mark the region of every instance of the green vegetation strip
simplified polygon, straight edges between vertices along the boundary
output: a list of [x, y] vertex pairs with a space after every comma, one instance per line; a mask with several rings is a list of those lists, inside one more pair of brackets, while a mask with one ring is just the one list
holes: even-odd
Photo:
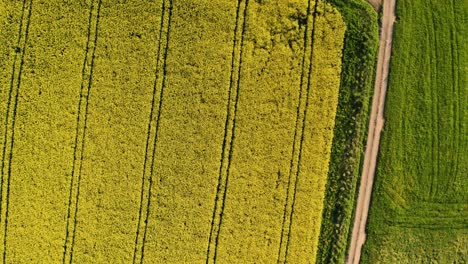
[[356, 188], [360, 174], [360, 165], [364, 152], [364, 142], [367, 130], [368, 114], [373, 89], [376, 58], [378, 46], [378, 34], [377, 15], [370, 5], [364, 0], [329, 0], [328, 2], [337, 8], [342, 14], [347, 27], [343, 52], [341, 79], [337, 112], [336, 116], [330, 165], [327, 184], [320, 238], [317, 263], [344, 263], [349, 234], [352, 227], [353, 207], [355, 199]]
[[465, 263], [468, 259], [468, 226], [466, 221], [468, 208], [468, 133], [467, 128], [468, 98], [466, 82], [467, 70], [467, 39], [468, 35], [467, 24], [468, 7], [464, 1], [446, 1], [398, 0], [396, 8], [397, 21], [395, 27], [389, 84], [385, 114], [386, 122], [384, 129], [376, 178], [369, 218], [368, 238], [362, 259], [363, 263], [424, 263], [428, 262], [449, 263]]

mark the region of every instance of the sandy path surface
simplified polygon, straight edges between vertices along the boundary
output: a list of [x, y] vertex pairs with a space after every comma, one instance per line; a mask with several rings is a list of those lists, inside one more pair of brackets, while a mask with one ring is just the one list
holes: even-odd
[[384, 125], [384, 108], [387, 86], [390, 59], [392, 43], [393, 25], [395, 21], [395, 0], [384, 0], [381, 35], [379, 53], [376, 76], [375, 87], [368, 133], [368, 137], [364, 161], [358, 198], [350, 248], [346, 263], [351, 264], [355, 264], [359, 263], [362, 247], [366, 239], [366, 235], [365, 231], [374, 177], [379, 147], [381, 132]]

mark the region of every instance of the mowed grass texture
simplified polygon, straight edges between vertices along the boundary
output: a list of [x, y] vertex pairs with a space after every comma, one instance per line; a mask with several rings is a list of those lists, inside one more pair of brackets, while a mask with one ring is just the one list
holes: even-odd
[[398, 0], [397, 5], [392, 60], [385, 114], [386, 118], [375, 185], [369, 219], [368, 238], [363, 257], [364, 263], [466, 263], [468, 259], [468, 163], [467, 104], [468, 100], [467, 85], [467, 21], [468, 7], [464, 1], [416, 1]]
[[314, 263], [318, 245], [325, 187], [340, 83], [341, 61], [345, 25], [338, 11], [323, 1], [201, 1], [123, 1], [99, 0], [77, 1], [1, 0], [0, 5], [1, 52], [0, 56], [1, 164], [0, 251], [3, 263], [230, 263]]

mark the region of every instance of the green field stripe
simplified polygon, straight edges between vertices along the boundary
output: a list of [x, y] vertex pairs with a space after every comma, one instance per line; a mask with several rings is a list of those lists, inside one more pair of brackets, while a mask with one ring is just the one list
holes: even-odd
[[[241, 73], [244, 39], [244, 34], [249, 0], [245, 1], [242, 20], [243, 20], [242, 25], [239, 27], [240, 18], [241, 0], [238, 3], [236, 13], [236, 24], [234, 34], [233, 50], [229, 91], [225, 130], [223, 143], [222, 156], [220, 166], [219, 180], [217, 190], [210, 231], [210, 236], [208, 246], [206, 262], [208, 264], [212, 260], [214, 264], [217, 258], [219, 239], [222, 224], [227, 192], [228, 188], [229, 178], [235, 135], [236, 119], [238, 107], [240, 88]], [[237, 34], [238, 28], [240, 31], [240, 42], [237, 48]], [[237, 49], [239, 49], [238, 59], [236, 56]], [[234, 98], [233, 107], [231, 98]], [[222, 193], [222, 198], [220, 202], [219, 198]], [[237, 75], [233, 74], [237, 71]], [[231, 112], [233, 112], [231, 119]]]
[[[172, 5], [170, 1], [169, 17], [166, 32], [166, 44], [164, 48], [162, 44], [162, 39], [164, 28], [164, 22], [166, 14], [165, 1], [163, 0], [161, 12], [161, 22], [159, 28], [158, 50], [156, 57], [156, 63], [155, 78], [153, 90], [153, 95], [151, 103], [151, 109], [148, 124], [148, 128], [145, 151], [145, 157], [143, 167], [141, 192], [140, 201], [140, 206], [138, 216], [138, 220], [133, 257], [133, 263], [137, 262], [138, 257], [142, 263], [143, 259], [144, 241], [146, 240], [140, 236], [140, 231], [146, 234], [146, 228], [148, 219], [149, 201], [153, 173], [154, 157], [156, 149], [157, 133], [159, 126], [159, 120], [162, 103], [162, 96], [163, 88], [162, 84], [158, 94], [159, 80], [165, 77], [165, 63], [167, 55], [167, 47], [169, 39], [169, 27], [172, 11]], [[159, 66], [162, 49], [165, 49], [162, 65], [162, 77], [161, 76]], [[146, 174], [148, 160], [151, 160], [150, 173], [149, 177]], [[149, 189], [145, 188], [145, 181], [149, 178], [150, 184]], [[159, 101], [158, 105], [157, 114], [154, 113], [155, 103]], [[152, 123], [155, 122], [156, 129], [152, 129]], [[143, 211], [146, 212], [144, 222], [143, 219]], [[144, 204], [144, 198], [147, 198], [146, 207]], [[153, 136], [152, 134], [152, 130], [156, 130]], [[156, 120], [154, 121], [154, 116], [156, 116]], [[152, 151], [150, 148], [152, 144]], [[144, 229], [140, 230], [143, 227]]]
[[333, 0], [327, 1], [341, 12], [346, 24], [345, 40], [343, 50], [342, 67], [338, 106], [336, 115], [332, 150], [327, 183], [322, 220], [319, 247], [317, 255], [317, 264], [324, 263], [344, 263], [347, 246], [347, 241], [352, 216], [354, 196], [360, 165], [363, 155], [363, 139], [367, 130], [367, 121], [370, 92], [374, 85], [373, 81], [375, 68], [376, 49], [378, 48], [378, 34], [377, 13], [366, 0]]
[[144, 228], [142, 245], [141, 246], [141, 259], [140, 263], [143, 263], [145, 254], [145, 245], [147, 237], [148, 225], [149, 218], [151, 206], [151, 200], [153, 188], [154, 179], [153, 178], [155, 165], [154, 163], [156, 158], [157, 142], [158, 135], [160, 124], [160, 120], [165, 88], [167, 79], [166, 72], [167, 74], [167, 67], [166, 62], [168, 54], [170, 38], [170, 33], [172, 17], [172, 13], [173, 9], [172, 0], [169, 0], [168, 15], [168, 19], [166, 33], [166, 41], [164, 50], [164, 54], [162, 64], [162, 82], [159, 96], [159, 100], [158, 109], [155, 128], [155, 132], [153, 144], [153, 150], [150, 169], [149, 183], [148, 192], [148, 196], [144, 224], [145, 222]]
[[[5, 203], [4, 212], [0, 210], [0, 224], [4, 224], [3, 233], [3, 262], [6, 263], [8, 224], [10, 197], [11, 173], [11, 167], [13, 155], [15, 132], [15, 126], [19, 94], [21, 83], [21, 78], [24, 61], [24, 57], [26, 45], [27, 44], [32, 11], [32, 0], [28, 1], [30, 6], [26, 7], [26, 0], [23, 3], [23, 7], [21, 16], [20, 31], [18, 37], [18, 43], [19, 45], [22, 35], [22, 28], [24, 23], [23, 21], [25, 9], [28, 8], [28, 15], [26, 16], [24, 42], [23, 42], [20, 50], [21, 54], [20, 63], [18, 69], [18, 75], [16, 78], [16, 86], [14, 90], [13, 85], [13, 78], [11, 84], [7, 108], [6, 121], [5, 119], [6, 125], [5, 137], [6, 138], [7, 133], [10, 138], [8, 153], [8, 165], [6, 184], [5, 188], [2, 188], [1, 197], [1, 204]], [[7, 154], [6, 145], [7, 147], [7, 140], [5, 138], [2, 158], [2, 180], [1, 185], [3, 186], [5, 179], [4, 180], [5, 172], [5, 157]], [[10, 117], [9, 112], [12, 111], [11, 126], [11, 131], [8, 131], [9, 117]], [[14, 76], [16, 61], [16, 54], [15, 56], [15, 61], [13, 65], [13, 70], [12, 77]], [[10, 103], [14, 91], [15, 95], [12, 107]], [[4, 220], [1, 222], [1, 215], [5, 214]]]
[[[452, 41], [452, 55], [454, 51], [457, 55], [453, 55], [452, 66], [454, 78], [454, 94], [456, 94], [455, 98], [459, 98], [458, 100], [454, 100], [455, 104], [455, 116], [454, 129], [457, 133], [458, 138], [454, 142], [457, 149], [456, 154], [456, 158], [453, 165], [454, 169], [453, 177], [453, 181], [456, 185], [457, 180], [463, 177], [462, 173], [459, 168], [462, 164], [466, 164], [463, 158], [464, 151], [466, 148], [467, 140], [463, 140], [463, 136], [466, 130], [463, 130], [464, 118], [464, 112], [468, 98], [466, 95], [466, 87], [464, 88], [466, 77], [466, 71], [463, 72], [463, 67], [462, 63], [466, 58], [460, 58], [464, 53], [461, 51], [466, 50], [466, 34], [456, 34], [463, 31], [459, 28], [459, 23], [463, 21], [462, 19], [458, 20], [457, 17], [456, 10], [464, 10], [455, 4], [459, 2], [452, 0], [452, 14], [455, 19], [453, 24], [455, 32], [452, 32], [453, 36], [453, 40], [455, 43], [455, 48]], [[452, 187], [456, 188], [457, 187], [452, 184]], [[460, 42], [459, 38], [463, 38]]]
[[[219, 223], [217, 220], [219, 219], [218, 206], [220, 196], [224, 196], [226, 189], [225, 181], [223, 176], [225, 170], [224, 168], [226, 152], [229, 152], [228, 145], [230, 148], [230, 142], [227, 140], [232, 141], [232, 136], [229, 140], [228, 134], [232, 134], [232, 128], [230, 128], [230, 124], [231, 118], [230, 119], [231, 107], [231, 97], [233, 97], [233, 88], [235, 81], [236, 64], [240, 69], [240, 65], [237, 61], [238, 39], [238, 33], [240, 17], [240, 12], [242, 0], [238, 0], [236, 8], [236, 19], [234, 31], [234, 34], [231, 57], [231, 67], [227, 103], [226, 116], [224, 128], [224, 132], [221, 155], [219, 169], [218, 183], [217, 184], [213, 211], [211, 221], [210, 233], [207, 247], [206, 262], [208, 264], [211, 259], [215, 260], [215, 253], [212, 254], [213, 240], [214, 236], [218, 239], [219, 229]], [[238, 74], [236, 79], [240, 79], [240, 75]], [[216, 244], [214, 246], [216, 250]], [[241, 45], [240, 49], [242, 49]]]
[[[457, 34], [454, 33], [457, 32], [457, 21], [455, 21], [455, 4], [452, 0], [451, 7], [451, 12], [454, 19], [450, 26], [450, 53], [451, 59], [452, 89], [452, 93], [457, 96], [454, 98], [460, 98], [460, 94], [457, 88], [459, 87], [458, 78], [459, 78], [457, 69], [459, 68], [459, 64], [457, 56], [458, 54], [458, 47]], [[453, 132], [453, 135], [451, 144], [451, 148], [455, 154], [449, 165], [449, 172], [453, 181], [457, 178], [457, 173], [456, 169], [459, 159], [460, 152], [459, 147], [459, 130], [457, 130], [460, 115], [459, 108], [458, 100], [454, 99], [451, 105], [451, 114], [453, 118], [453, 124], [451, 128]], [[451, 186], [450, 178], [445, 187], [444, 193], [448, 193]]]
[[[433, 176], [431, 183], [431, 200], [438, 196], [439, 190], [439, 179], [441, 174], [441, 164], [440, 166], [441, 158], [440, 156], [441, 152], [441, 145], [440, 141], [441, 132], [439, 119], [441, 115], [440, 112], [439, 97], [440, 93], [439, 91], [440, 87], [438, 85], [433, 87], [431, 90], [433, 93], [432, 101], [433, 105], [433, 112], [434, 120], [436, 128], [432, 131], [435, 138], [435, 149], [436, 155], [433, 160], [433, 166], [435, 166], [435, 173], [431, 176]], [[441, 54], [439, 54], [438, 39], [436, 26], [437, 22], [434, 17], [434, 13], [429, 12], [431, 19], [431, 25], [434, 38], [433, 41], [433, 48], [435, 61], [431, 64], [434, 68], [433, 73], [433, 77], [431, 80], [431, 82], [438, 84], [441, 78], [439, 78], [439, 72], [437, 68], [438, 59]]]
[[412, 215], [411, 213], [403, 214], [398, 215], [398, 218], [394, 220], [391, 220], [387, 223], [393, 226], [405, 228], [415, 228], [439, 230], [443, 230], [452, 229], [450, 230], [460, 229], [460, 230], [468, 228], [468, 225], [464, 216], [464, 212], [466, 215], [466, 208], [464, 208], [464, 211], [457, 211], [458, 215], [452, 215], [444, 216], [439, 214], [438, 216], [434, 216], [434, 214], [422, 214], [418, 212], [418, 215]]
[[[458, 98], [457, 103], [457, 119], [458, 124], [457, 129], [459, 137], [457, 147], [458, 147], [457, 156], [455, 167], [455, 172], [453, 182], [453, 189], [466, 194], [468, 191], [468, 185], [465, 176], [468, 170], [468, 155], [465, 154], [468, 150], [468, 133], [466, 115], [468, 108], [468, 96], [466, 84], [468, 75], [467, 72], [468, 68], [466, 67], [468, 43], [468, 30], [466, 26], [460, 26], [462, 25], [466, 25], [467, 18], [466, 11], [466, 4], [462, 2], [453, 0], [452, 2], [453, 8], [453, 12], [459, 12], [454, 14], [454, 23], [456, 32], [453, 33], [456, 41], [457, 54], [456, 59], [457, 63], [455, 66], [452, 62], [453, 67], [457, 66], [457, 93], [455, 98]], [[456, 33], [461, 31], [461, 34]]]
[[[435, 182], [437, 179], [439, 173], [438, 166], [439, 161], [438, 154], [438, 124], [437, 111], [434, 109], [437, 109], [437, 87], [432, 87], [431, 92], [431, 96], [430, 100], [431, 104], [431, 133], [432, 139], [431, 137], [432, 150], [431, 154], [432, 156], [431, 160], [433, 162], [431, 166], [432, 172], [430, 176], [430, 180], [429, 189], [428, 195], [429, 199], [433, 199], [435, 195], [437, 185]], [[436, 64], [437, 60], [435, 59], [437, 55], [437, 47], [435, 46], [437, 42], [436, 38], [435, 21], [434, 23], [433, 13], [426, 9], [428, 20], [424, 23], [430, 23], [429, 27], [430, 32], [429, 37], [432, 43], [428, 43], [430, 50], [430, 81], [436, 83], [437, 83], [437, 66]]]
[[453, 217], [429, 218], [423, 215], [421, 216], [410, 216], [404, 215], [406, 216], [401, 216], [398, 220], [388, 222], [393, 226], [402, 228], [421, 229], [425, 229], [438, 230], [442, 231], [447, 229], [465, 231], [468, 227], [468, 223], [467, 225], [466, 220], [463, 216]]
[[[307, 93], [306, 95], [304, 112], [303, 116], [300, 140], [300, 144], [298, 150], [299, 152], [297, 161], [292, 200], [290, 216], [289, 217], [288, 236], [285, 251], [285, 259], [284, 263], [288, 262], [287, 261], [291, 238], [291, 231], [293, 223], [294, 218], [293, 217], [295, 210], [296, 197], [299, 179], [301, 168], [301, 162], [303, 150], [305, 130], [306, 130], [306, 124], [307, 116], [309, 108], [309, 102], [312, 84], [310, 82], [312, 75], [312, 70], [314, 67], [313, 63], [314, 53], [314, 48], [311, 48], [310, 57], [310, 64], [308, 74], [308, 78], [309, 82], [307, 86]], [[315, 41], [315, 32], [317, 27], [316, 23], [317, 13], [317, 7], [320, 0], [315, 0], [314, 9], [312, 14], [313, 24], [311, 35], [311, 47], [314, 47]]]
[[[437, 189], [437, 177], [439, 177], [439, 134], [438, 111], [438, 97], [437, 86], [432, 86], [431, 89], [431, 99], [430, 97], [431, 106], [432, 128], [431, 126], [432, 144], [432, 166], [432, 173], [430, 176], [430, 182], [429, 199], [433, 199], [436, 195]], [[435, 25], [434, 16], [433, 12], [427, 11], [428, 21], [430, 32], [430, 41], [433, 43], [429, 43], [430, 50], [430, 63], [431, 67], [430, 76], [430, 83], [437, 83], [438, 78], [437, 67], [437, 43]]]
[[[92, 84], [93, 69], [98, 36], [98, 29], [101, 5], [101, 0], [97, 0], [97, 7], [96, 14], [93, 13], [95, 1], [91, 3], [87, 41], [85, 52], [85, 57], [82, 72], [82, 80], [78, 110], [76, 127], [77, 127], [75, 140], [73, 165], [71, 173], [70, 188], [66, 229], [66, 234], [64, 242], [63, 263], [72, 263], [73, 259], [73, 249], [75, 242], [77, 218], [80, 190], [81, 175], [83, 160], [83, 154], [85, 143], [85, 139], [87, 124], [87, 119], [89, 100]], [[91, 33], [93, 17], [95, 21], [94, 30], [94, 34]], [[91, 53], [89, 52], [90, 43], [93, 43]], [[90, 65], [88, 65], [88, 56], [90, 56]], [[83, 97], [85, 98], [83, 102]]]
[[[307, 86], [309, 78], [304, 81], [304, 75], [307, 70], [305, 65], [307, 61], [309, 62], [308, 68], [312, 67], [310, 66], [311, 59], [306, 61], [306, 57], [308, 46], [311, 50], [313, 45], [308, 45], [308, 43], [310, 36], [308, 36], [309, 26], [313, 27], [313, 23], [311, 26], [310, 12], [311, 6], [311, 1], [308, 1], [307, 10], [307, 21], [304, 33], [304, 40], [303, 55], [301, 67], [300, 88], [299, 96], [298, 100], [299, 104], [297, 108], [296, 119], [295, 124], [296, 122], [295, 128], [292, 147], [291, 159], [288, 176], [286, 194], [286, 199], [284, 205], [284, 210], [282, 222], [281, 233], [279, 245], [278, 249], [277, 262], [278, 264], [286, 261], [286, 254], [283, 249], [283, 241], [285, 236], [287, 236], [289, 240], [290, 225], [286, 231], [286, 223], [290, 221], [290, 214], [288, 218], [286, 213], [290, 210], [289, 208], [289, 204], [291, 184], [291, 179], [296, 153], [296, 146], [297, 138], [299, 137], [298, 132], [300, 125], [300, 113], [304, 110], [300, 107], [303, 103], [303, 94], [304, 86]], [[314, 8], [315, 10], [318, 1], [315, 1]]]

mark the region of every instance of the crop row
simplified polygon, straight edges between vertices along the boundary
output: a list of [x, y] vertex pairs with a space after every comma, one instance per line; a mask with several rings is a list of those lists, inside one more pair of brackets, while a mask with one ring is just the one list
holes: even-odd
[[138, 259], [143, 263], [144, 255], [144, 248], [146, 239], [148, 218], [151, 206], [150, 200], [154, 178], [153, 180], [154, 162], [156, 155], [158, 130], [165, 85], [166, 65], [166, 60], [168, 52], [167, 48], [169, 41], [170, 27], [172, 12], [172, 1], [163, 1], [161, 9], [162, 10], [157, 54], [156, 59], [156, 73], [151, 104], [151, 109], [149, 117], [147, 138], [145, 152], [145, 158], [143, 166], [142, 187], [138, 223], [136, 234], [134, 255], [133, 256], [133, 262], [136, 263]]
[[[17, 37], [16, 44], [5, 42], [4, 49], [14, 54], [5, 60], [9, 62], [13, 56], [11, 71], [6, 63], [2, 68], [5, 72], [11, 72], [8, 82], [6, 78], [2, 79], [5, 83], [6, 88], [3, 94], [2, 90], [2, 99], [5, 98], [6, 104], [2, 109], [5, 113], [2, 126], [3, 130], [2, 141], [1, 154], [0, 195], [0, 241], [2, 252], [2, 259], [5, 264], [6, 260], [6, 246], [7, 242], [10, 202], [10, 195], [12, 172], [13, 150], [15, 143], [15, 136], [17, 112], [22, 76], [25, 60], [25, 51], [28, 40], [32, 9], [32, 1], [24, 1], [22, 2], [21, 12], [19, 18], [19, 32], [11, 35]], [[16, 13], [12, 10], [7, 10], [13, 13]], [[12, 29], [8, 27], [7, 31]], [[10, 47], [6, 46], [10, 43]]]
[[87, 120], [89, 100], [92, 84], [93, 71], [95, 55], [97, 44], [98, 29], [101, 5], [101, 0], [96, 1], [92, 1], [89, 16], [89, 22], [87, 32], [87, 40], [82, 71], [82, 81], [80, 89], [80, 93], [78, 106], [75, 137], [73, 157], [73, 163], [71, 171], [68, 206], [67, 214], [66, 233], [64, 243], [63, 261], [72, 263], [73, 257], [73, 249], [75, 241], [78, 208], [80, 189], [80, 184], [81, 176], [87, 124]]
[[[265, 262], [276, 256], [278, 261], [298, 262], [313, 259], [317, 251], [323, 201], [339, 87], [344, 30], [344, 24], [339, 13], [323, 1], [311, 2], [211, 1], [208, 5], [202, 1], [118, 2], [94, 0], [88, 3], [52, 1], [46, 4], [25, 1], [23, 8], [12, 2], [7, 8], [16, 20], [2, 24], [2, 32], [16, 32], [11, 28], [20, 25], [17, 49], [10, 50], [9, 63], [1, 64], [2, 82], [11, 81], [11, 92], [2, 97], [2, 109], [6, 113], [2, 160], [2, 201], [1, 220], [4, 258], [8, 262], [26, 262], [37, 259], [49, 262], [166, 262]], [[9, 36], [2, 35], [8, 45], [12, 44]], [[13, 77], [8, 75], [12, 64]]]

